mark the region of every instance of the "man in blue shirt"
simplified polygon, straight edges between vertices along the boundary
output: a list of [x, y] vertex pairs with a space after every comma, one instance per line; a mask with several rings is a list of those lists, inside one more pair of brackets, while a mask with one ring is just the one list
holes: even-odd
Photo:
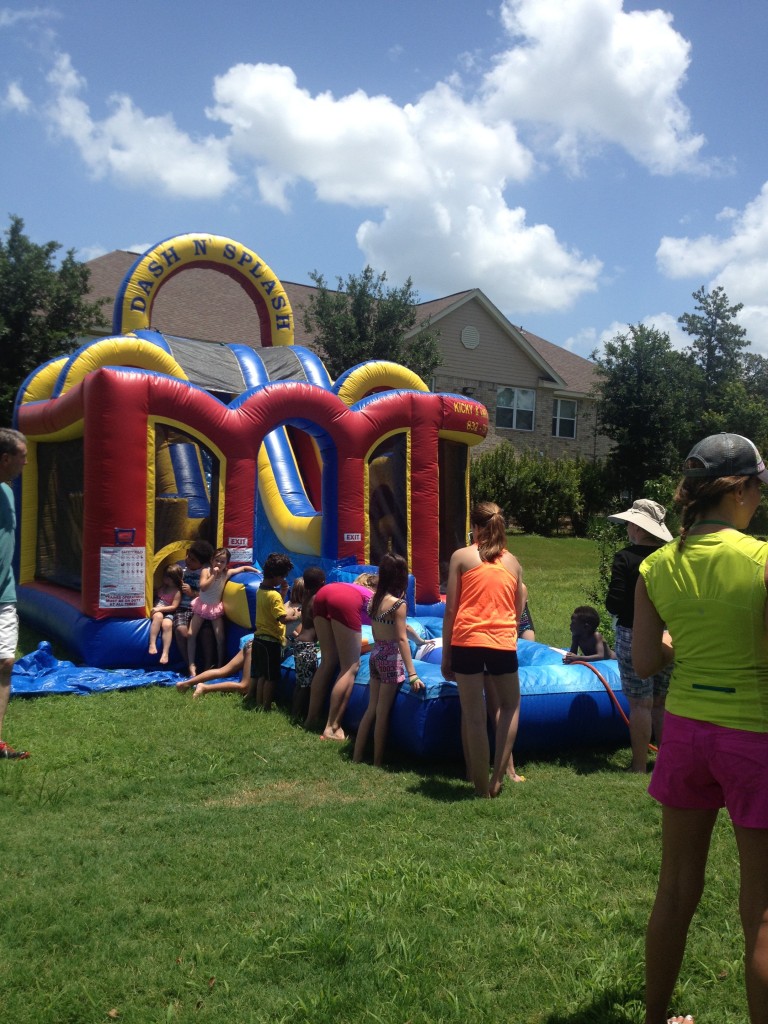
[[2, 740], [2, 726], [10, 695], [11, 677], [18, 640], [18, 621], [16, 607], [16, 593], [12, 562], [14, 552], [16, 521], [14, 495], [9, 484], [20, 475], [27, 461], [27, 447], [25, 437], [17, 431], [7, 428], [0, 428], [0, 759], [22, 759], [29, 756], [28, 752], [15, 750]]

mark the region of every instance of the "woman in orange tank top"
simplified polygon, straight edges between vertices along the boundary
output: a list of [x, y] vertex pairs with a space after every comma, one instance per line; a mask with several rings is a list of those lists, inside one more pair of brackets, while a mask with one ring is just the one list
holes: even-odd
[[[450, 562], [443, 632], [442, 672], [445, 679], [457, 681], [462, 712], [462, 723], [469, 774], [479, 797], [497, 797], [500, 793], [516, 736], [520, 699], [517, 658], [517, 628], [524, 606], [521, 568], [518, 561], [506, 548], [506, 525], [500, 508], [492, 502], [482, 502], [473, 507], [470, 518], [474, 543], [454, 552]], [[489, 782], [488, 767], [490, 756], [484, 697], [484, 675], [488, 673], [499, 704], [493, 771]]]

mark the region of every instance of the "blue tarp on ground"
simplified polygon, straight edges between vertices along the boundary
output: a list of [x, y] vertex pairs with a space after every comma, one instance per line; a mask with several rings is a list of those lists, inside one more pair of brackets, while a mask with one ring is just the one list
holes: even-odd
[[146, 672], [142, 670], [122, 669], [107, 670], [84, 666], [76, 666], [68, 661], [61, 661], [54, 656], [49, 642], [42, 641], [36, 650], [17, 660], [14, 665], [12, 675], [12, 695], [85, 694], [115, 690], [122, 690], [153, 685], [172, 686], [181, 678], [177, 673], [167, 670]]

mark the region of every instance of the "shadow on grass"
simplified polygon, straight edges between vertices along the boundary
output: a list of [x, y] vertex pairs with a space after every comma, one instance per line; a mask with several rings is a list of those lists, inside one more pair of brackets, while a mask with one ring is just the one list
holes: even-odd
[[585, 776], [597, 773], [606, 773], [625, 774], [627, 765], [620, 763], [621, 752], [627, 748], [611, 746], [605, 747], [567, 749], [548, 755], [537, 754], [527, 758], [524, 750], [519, 753], [515, 750], [515, 765], [538, 765], [568, 768], [576, 774]]
[[[463, 776], [463, 762], [454, 760], [445, 762], [435, 761], [426, 762], [402, 750], [394, 748], [386, 753], [387, 759], [379, 770], [389, 775], [415, 775], [419, 778], [405, 787], [407, 792], [438, 802], [458, 802], [473, 798], [473, 791], [471, 785]], [[340, 757], [351, 763], [353, 753], [354, 743], [347, 743], [340, 750]], [[366, 752], [365, 763], [370, 764], [370, 745]]]
[[408, 787], [408, 791], [414, 794], [419, 795], [435, 802], [446, 803], [453, 803], [474, 799], [475, 795], [470, 783], [462, 779], [449, 779], [444, 777], [424, 776], [416, 783]]
[[554, 1013], [542, 1018], [542, 1024], [629, 1024], [630, 1021], [639, 1020], [643, 1014], [642, 992], [614, 987], [594, 994], [590, 1003], [581, 1007], [572, 1013]]

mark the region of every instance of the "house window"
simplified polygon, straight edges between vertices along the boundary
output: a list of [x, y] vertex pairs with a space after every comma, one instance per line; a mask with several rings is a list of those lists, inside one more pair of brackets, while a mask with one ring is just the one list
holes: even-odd
[[559, 399], [555, 398], [553, 402], [552, 435], [556, 437], [567, 438], [576, 438], [576, 432], [577, 400]]
[[496, 426], [501, 428], [531, 431], [534, 429], [535, 412], [535, 393], [534, 389], [504, 388], [497, 393], [496, 414]]

